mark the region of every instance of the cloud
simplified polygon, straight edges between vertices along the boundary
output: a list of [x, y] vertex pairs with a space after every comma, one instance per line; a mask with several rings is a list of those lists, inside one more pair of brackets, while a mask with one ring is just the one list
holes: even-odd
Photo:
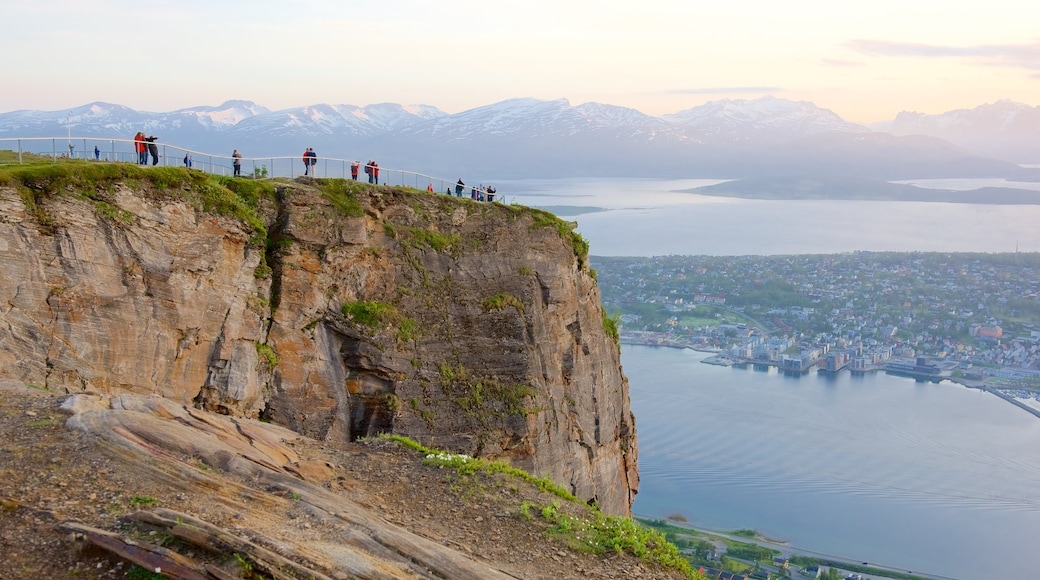
[[874, 56], [935, 58], [957, 57], [981, 59], [994, 65], [1025, 68], [1032, 70], [1040, 70], [1040, 41], [1030, 44], [959, 46], [945, 46], [860, 39], [848, 42], [847, 46], [856, 52]]
[[755, 87], [711, 87], [687, 89], [673, 89], [665, 92], [669, 94], [762, 94], [778, 92], [784, 90], [779, 87]]

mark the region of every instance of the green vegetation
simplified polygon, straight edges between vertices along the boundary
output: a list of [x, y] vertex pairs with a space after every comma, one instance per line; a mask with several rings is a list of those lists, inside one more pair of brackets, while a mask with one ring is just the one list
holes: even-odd
[[130, 498], [129, 503], [131, 507], [137, 509], [151, 507], [158, 503], [158, 499], [148, 496], [135, 495]]
[[455, 254], [461, 247], [461, 236], [458, 234], [446, 234], [432, 230], [415, 227], [411, 227], [407, 229], [412, 243], [415, 247], [428, 247], [438, 252], [443, 252], [447, 251]]
[[412, 439], [398, 434], [383, 434], [378, 437], [384, 440], [395, 442], [405, 447], [421, 453], [425, 456], [424, 463], [431, 465], [453, 469], [461, 475], [470, 475], [478, 473], [489, 475], [498, 473], [518, 478], [534, 486], [541, 491], [551, 494], [568, 501], [578, 501], [575, 496], [546, 477], [536, 477], [525, 471], [514, 467], [503, 461], [489, 461], [464, 455], [451, 454], [427, 447]]
[[538, 411], [539, 409], [525, 406], [525, 402], [537, 396], [537, 391], [529, 385], [517, 384], [506, 384], [496, 378], [490, 377], [475, 377], [463, 365], [444, 362], [437, 366], [440, 377], [440, 386], [447, 397], [464, 412], [467, 417], [475, 418], [482, 426], [488, 427], [493, 423], [493, 419], [504, 416], [524, 416]]
[[348, 320], [377, 332], [389, 327], [395, 328], [397, 341], [408, 341], [416, 339], [422, 333], [417, 321], [403, 315], [391, 304], [375, 301], [358, 301], [343, 304], [341, 308], [342, 313]]
[[[464, 455], [452, 454], [427, 447], [407, 437], [392, 434], [379, 436], [384, 440], [392, 441], [423, 454], [425, 464], [454, 470], [461, 475], [483, 474], [487, 475], [500, 474], [518, 478], [533, 485], [540, 490], [558, 497], [540, 508], [526, 501], [520, 504], [519, 513], [523, 519], [533, 519], [532, 510], [537, 509], [542, 518], [553, 525], [547, 532], [549, 536], [559, 538], [573, 550], [595, 554], [628, 553], [659, 566], [678, 570], [691, 579], [703, 578], [681, 554], [678, 547], [668, 541], [663, 533], [640, 524], [631, 518], [604, 515], [597, 509], [581, 502], [571, 493], [555, 484], [548, 478], [539, 478], [501, 461], [492, 462]], [[574, 516], [563, 513], [561, 500], [577, 505], [586, 515]]]
[[58, 423], [57, 419], [50, 417], [46, 417], [29, 423], [27, 426], [34, 429], [38, 428], [42, 428], [52, 426]]
[[260, 359], [267, 367], [267, 368], [272, 370], [276, 368], [279, 362], [277, 353], [268, 344], [256, 343], [256, 350]]
[[530, 213], [534, 221], [533, 228], [540, 228], [546, 227], [555, 229], [562, 239], [569, 241], [579, 264], [579, 268], [584, 268], [588, 263], [589, 244], [580, 234], [574, 231], [577, 223], [564, 221], [555, 215], [547, 211], [534, 208], [524, 208]]
[[502, 310], [507, 307], [512, 307], [522, 316], [524, 312], [524, 304], [519, 298], [507, 293], [501, 293], [484, 300], [483, 305], [484, 310], [488, 312]]
[[245, 557], [240, 554], [236, 552], [234, 554], [234, 558], [241, 568], [243, 573], [246, 578], [251, 578], [253, 570], [253, 565], [251, 561]]
[[345, 217], [359, 217], [365, 214], [358, 198], [358, 194], [365, 186], [352, 180], [338, 179], [319, 179], [318, 183], [323, 196]]
[[359, 301], [343, 304], [342, 308], [342, 312], [344, 316], [358, 324], [369, 328], [376, 329], [388, 323], [398, 315], [395, 307], [389, 304], [375, 301]]
[[607, 314], [606, 310], [602, 310], [602, 318], [604, 330], [606, 334], [616, 345], [620, 345], [620, 339], [619, 324], [620, 314], [616, 314], [612, 316]]
[[[21, 163], [43, 162], [53, 163], [52, 156], [26, 152], [21, 152]], [[0, 150], [0, 165], [14, 164], [19, 163], [19, 152], [7, 149], [5, 150]], [[1, 174], [0, 175], [0, 185], [6, 185]]]
[[236, 218], [252, 232], [251, 244], [262, 247], [266, 237], [266, 228], [259, 211], [262, 200], [275, 198], [274, 187], [266, 182], [256, 182], [212, 175], [179, 167], [147, 167], [134, 164], [70, 161], [66, 163], [25, 163], [0, 169], [0, 183], [16, 186], [27, 209], [46, 231], [53, 226], [54, 221], [43, 206], [45, 199], [69, 195], [94, 203], [97, 215], [114, 223], [129, 223], [134, 216], [114, 205], [114, 192], [118, 183], [140, 188], [147, 194], [160, 197], [184, 199], [198, 210]]
[[[678, 547], [667, 540], [664, 534], [651, 528], [641, 525], [630, 517], [607, 516], [595, 509], [591, 518], [581, 518], [559, 513], [546, 518], [556, 525], [549, 530], [550, 534], [559, 537], [574, 550], [596, 554], [617, 553], [629, 553], [639, 558], [667, 568], [679, 570], [691, 579], [699, 577], [694, 567], [680, 552]], [[543, 510], [543, 518], [547, 514]]]

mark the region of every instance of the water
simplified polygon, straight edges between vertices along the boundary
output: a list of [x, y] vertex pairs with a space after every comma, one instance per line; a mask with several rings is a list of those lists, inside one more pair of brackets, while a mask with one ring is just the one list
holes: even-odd
[[[659, 517], [681, 512], [694, 525], [715, 529], [753, 528], [805, 550], [965, 580], [1038, 577], [1040, 558], [1034, 544], [1040, 536], [1040, 419], [991, 395], [952, 384], [921, 383], [884, 374], [797, 377], [701, 364], [702, 352], [624, 345], [622, 352], [639, 433], [641, 488], [634, 507], [637, 514]], [[769, 201], [722, 198], [677, 192], [720, 180], [572, 179], [496, 183], [504, 201], [554, 209], [560, 216], [577, 221], [577, 230], [590, 242], [591, 254], [603, 256], [821, 254], [854, 251], [1040, 252], [1040, 207], [910, 202], [825, 201]], [[986, 180], [931, 180], [917, 185], [964, 190], [994, 185], [1035, 189], [1038, 185]]]
[[[798, 201], [753, 200], [706, 196], [676, 191], [717, 183], [721, 180], [587, 179], [561, 180], [525, 180], [498, 184], [504, 201], [551, 208], [564, 218], [578, 221], [577, 230], [590, 242], [591, 254], [605, 256], [700, 255], [769, 255], [874, 251], [1040, 252], [1040, 205], [993, 205], [911, 202], [835, 201], [810, 200]], [[991, 180], [933, 180], [918, 184], [962, 190], [992, 185]], [[1001, 181], [1001, 186], [1035, 189], [1039, 184]], [[581, 208], [568, 213], [566, 206]], [[587, 212], [590, 207], [606, 211]]]
[[882, 373], [787, 376], [776, 373], [700, 364], [706, 354], [685, 350], [625, 345], [621, 351], [639, 434], [641, 488], [633, 509], [639, 514], [658, 518], [681, 512], [694, 525], [723, 531], [749, 527], [808, 551], [965, 580], [1036, 577], [1040, 559], [1034, 543], [1040, 535], [1040, 420], [992, 395], [950, 383], [923, 383]]

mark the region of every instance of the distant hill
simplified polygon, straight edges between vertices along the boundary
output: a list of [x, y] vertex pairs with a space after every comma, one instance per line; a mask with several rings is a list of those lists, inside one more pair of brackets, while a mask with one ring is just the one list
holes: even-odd
[[847, 200], [902, 201], [993, 204], [1015, 204], [1040, 205], [1040, 191], [990, 187], [966, 191], [928, 189], [906, 184], [897, 184], [884, 181], [860, 178], [824, 176], [773, 176], [732, 181], [683, 191], [703, 195], [757, 199], [786, 200]]
[[1017, 163], [1040, 164], [1040, 106], [1034, 107], [1008, 100], [1002, 100], [991, 104], [984, 104], [972, 109], [960, 109], [936, 115], [930, 115], [914, 112], [901, 112], [885, 129], [895, 135], [926, 135], [946, 140], [976, 154], [1003, 159]]
[[[984, 155], [960, 138], [974, 131], [981, 132], [1001, 118], [1005, 128], [989, 131], [994, 137], [1028, 135], [1032, 127], [1028, 111], [1010, 116], [981, 116], [956, 142], [910, 130], [906, 118], [895, 124], [908, 134], [893, 135], [843, 120], [833, 112], [810, 103], [765, 97], [752, 100], [717, 100], [669, 115], [651, 116], [630, 108], [598, 103], [572, 104], [566, 100], [511, 99], [450, 115], [432, 106], [385, 103], [366, 106], [318, 104], [273, 111], [252, 102], [241, 100], [162, 113], [136, 111], [120, 105], [98, 102], [62, 111], [16, 111], [0, 114], [0, 138], [48, 137], [57, 141], [69, 135], [83, 139], [130, 138], [139, 130], [155, 135], [164, 143], [213, 154], [239, 149], [247, 157], [292, 156], [312, 146], [320, 156], [378, 161], [384, 169], [402, 168], [445, 177], [465, 176], [467, 181], [532, 177], [692, 177], [737, 179], [767, 176], [832, 175], [889, 180], [941, 177], [999, 177], [1040, 180], [1040, 170], [1023, 168], [1005, 159]], [[21, 142], [30, 151], [52, 151], [53, 142]], [[93, 149], [88, 141], [79, 150]]]

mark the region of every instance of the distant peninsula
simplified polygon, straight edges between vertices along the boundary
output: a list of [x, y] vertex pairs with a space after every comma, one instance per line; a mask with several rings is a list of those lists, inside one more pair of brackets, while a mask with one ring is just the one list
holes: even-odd
[[826, 176], [784, 176], [780, 177], [761, 177], [736, 180], [698, 188], [678, 190], [683, 193], [736, 198], [778, 200], [843, 200], [898, 201], [1019, 205], [1040, 205], [1040, 191], [990, 187], [964, 191], [922, 188], [917, 186], [863, 178]]

